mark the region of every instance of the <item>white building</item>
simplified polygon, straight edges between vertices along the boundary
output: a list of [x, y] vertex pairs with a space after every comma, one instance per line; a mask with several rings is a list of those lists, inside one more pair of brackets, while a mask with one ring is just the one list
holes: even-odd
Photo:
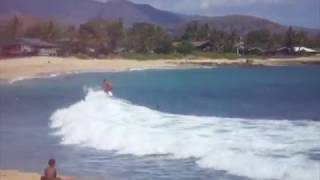
[[294, 47], [293, 46], [293, 51], [296, 53], [301, 53], [299, 52], [308, 53], [316, 53], [316, 50], [309, 48], [301, 46], [298, 47], [298, 46]]

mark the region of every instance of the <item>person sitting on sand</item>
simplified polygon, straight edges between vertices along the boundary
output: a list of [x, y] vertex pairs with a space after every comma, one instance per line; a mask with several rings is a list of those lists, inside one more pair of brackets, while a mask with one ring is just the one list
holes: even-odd
[[44, 176], [41, 177], [41, 180], [61, 180], [61, 179], [57, 177], [57, 171], [55, 167], [55, 161], [54, 159], [50, 159], [48, 162], [48, 166], [45, 170], [44, 172]]

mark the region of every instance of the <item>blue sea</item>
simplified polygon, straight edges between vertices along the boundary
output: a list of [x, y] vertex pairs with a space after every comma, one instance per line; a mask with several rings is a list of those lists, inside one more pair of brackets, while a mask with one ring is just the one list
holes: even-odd
[[[41, 78], [19, 81], [11, 84], [0, 83], [0, 169], [16, 169], [41, 173], [46, 166], [48, 159], [52, 157], [56, 159], [59, 174], [74, 176], [78, 179], [99, 180], [234, 180], [320, 180], [320, 70], [319, 66], [291, 66], [287, 67], [224, 67], [208, 69], [161, 70], [151, 70], [105, 73], [71, 74], [48, 78]], [[101, 82], [105, 79], [112, 81], [114, 97], [110, 97], [101, 90]]]

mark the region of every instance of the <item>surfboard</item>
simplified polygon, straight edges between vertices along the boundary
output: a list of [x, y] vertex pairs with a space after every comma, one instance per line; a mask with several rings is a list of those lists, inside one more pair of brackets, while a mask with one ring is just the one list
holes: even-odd
[[110, 91], [106, 92], [108, 93], [108, 95], [112, 97], [113, 95], [114, 94]]

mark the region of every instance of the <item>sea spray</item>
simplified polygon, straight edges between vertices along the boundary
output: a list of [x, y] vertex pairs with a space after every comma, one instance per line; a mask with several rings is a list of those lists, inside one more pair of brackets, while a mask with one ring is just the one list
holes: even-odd
[[167, 158], [195, 158], [197, 163], [200, 167], [226, 171], [226, 173], [258, 179], [289, 179], [310, 180], [317, 179], [319, 161], [311, 159], [308, 155], [312, 150], [320, 150], [320, 123], [312, 121], [260, 120], [251, 120], [231, 118], [207, 117], [179, 115], [170, 114], [152, 110], [146, 107], [135, 105], [127, 101], [116, 98], [111, 98], [102, 91], [89, 89], [84, 99], [66, 108], [58, 109], [51, 117], [50, 127], [56, 130], [54, 134], [61, 137], [61, 143], [65, 145], [76, 145], [111, 151], [115, 151], [120, 154], [130, 154], [138, 156], [151, 155], [167, 155]]

